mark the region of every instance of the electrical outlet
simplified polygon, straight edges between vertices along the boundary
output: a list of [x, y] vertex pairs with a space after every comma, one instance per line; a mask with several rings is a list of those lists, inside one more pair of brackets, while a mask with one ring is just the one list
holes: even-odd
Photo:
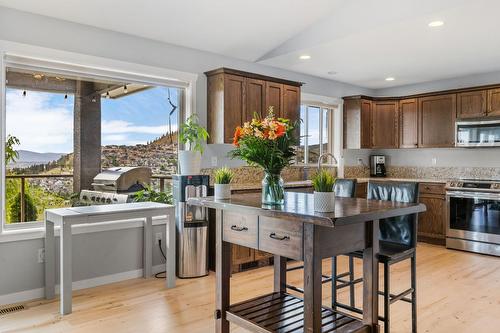
[[360, 166], [364, 166], [364, 162], [362, 158], [358, 158], [357, 161], [357, 165]]
[[435, 157], [433, 157], [431, 161], [431, 162], [433, 166], [437, 165], [437, 158]]
[[211, 159], [212, 168], [213, 167], [217, 167], [218, 163], [218, 158], [215, 156], [214, 155]]
[[43, 248], [39, 248], [41, 249], [38, 249], [37, 255], [37, 259], [38, 263], [44, 263], [45, 259], [45, 249]]
[[160, 232], [158, 233], [156, 233], [155, 236], [155, 241], [157, 244], [161, 241], [159, 240], [162, 240], [162, 233]]

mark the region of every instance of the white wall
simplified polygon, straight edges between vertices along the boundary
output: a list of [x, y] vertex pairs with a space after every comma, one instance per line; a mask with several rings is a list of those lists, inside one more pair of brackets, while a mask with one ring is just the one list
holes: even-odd
[[[374, 94], [372, 90], [261, 65], [192, 49], [167, 44], [123, 34], [0, 7], [0, 40], [25, 44], [103, 58], [197, 74], [196, 89], [196, 108], [202, 123], [206, 123], [206, 79], [203, 72], [223, 66], [273, 76], [304, 82], [303, 91], [312, 94], [335, 97], [358, 94]], [[141, 267], [140, 254], [142, 250], [141, 228], [86, 234], [75, 236], [74, 247], [75, 280], [85, 279], [134, 270]], [[36, 262], [36, 252], [42, 245], [41, 239], [0, 243], [0, 300], [2, 295], [40, 288], [43, 284], [43, 266]], [[219, 165], [226, 164], [237, 166], [238, 162], [225, 160], [225, 156], [230, 149], [229, 145], [212, 145], [207, 148], [207, 155], [219, 156]], [[159, 252], [156, 248], [154, 264], [160, 263]], [[205, 157], [203, 167], [211, 166], [211, 160]], [[170, 33], [183, 33], [181, 29]]]
[[400, 96], [445, 90], [463, 88], [500, 83], [500, 71], [478, 74], [477, 74], [453, 78], [407, 85], [375, 90], [375, 96]]

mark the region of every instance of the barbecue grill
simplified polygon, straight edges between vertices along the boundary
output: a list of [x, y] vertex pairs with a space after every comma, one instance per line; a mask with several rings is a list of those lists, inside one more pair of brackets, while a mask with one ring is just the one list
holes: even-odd
[[93, 180], [92, 186], [94, 190], [82, 190], [80, 194], [80, 202], [88, 204], [110, 204], [131, 202], [133, 200], [135, 193], [143, 189], [150, 184], [152, 171], [147, 167], [114, 167], [105, 170], [98, 174]]

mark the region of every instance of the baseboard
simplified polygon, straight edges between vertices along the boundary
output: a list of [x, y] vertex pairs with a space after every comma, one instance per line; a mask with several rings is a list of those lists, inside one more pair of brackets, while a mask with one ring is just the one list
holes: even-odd
[[[132, 279], [143, 277], [143, 270], [141, 269], [136, 270], [118, 273], [99, 277], [76, 281], [72, 283], [73, 291], [77, 290], [95, 287], [98, 286], [122, 281]], [[45, 292], [45, 288], [37, 288], [35, 289], [27, 290], [10, 294], [0, 295], [0, 305], [4, 305], [24, 302], [42, 298], [44, 298]], [[161, 272], [165, 270], [165, 264], [153, 266], [153, 274]], [[59, 295], [59, 285], [56, 285], [55, 293]]]

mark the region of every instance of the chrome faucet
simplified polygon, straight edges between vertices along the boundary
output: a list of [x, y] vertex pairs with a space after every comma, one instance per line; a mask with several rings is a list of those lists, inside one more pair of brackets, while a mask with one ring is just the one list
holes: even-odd
[[318, 171], [321, 170], [322, 161], [323, 157], [330, 156], [333, 160], [335, 165], [338, 165], [338, 162], [334, 155], [330, 153], [324, 153], [320, 155], [318, 159]]

